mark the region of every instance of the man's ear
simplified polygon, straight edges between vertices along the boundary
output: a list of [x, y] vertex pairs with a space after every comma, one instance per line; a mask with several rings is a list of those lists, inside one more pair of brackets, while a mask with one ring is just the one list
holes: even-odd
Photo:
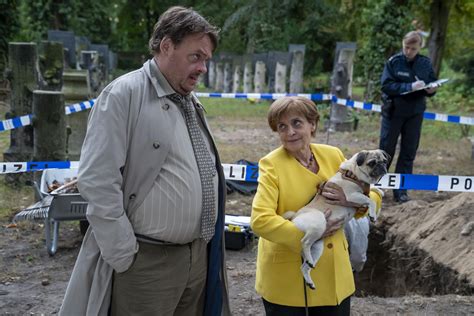
[[174, 49], [174, 45], [172, 41], [169, 37], [165, 36], [161, 41], [160, 44], [160, 52], [166, 55], [172, 50], [170, 49]]

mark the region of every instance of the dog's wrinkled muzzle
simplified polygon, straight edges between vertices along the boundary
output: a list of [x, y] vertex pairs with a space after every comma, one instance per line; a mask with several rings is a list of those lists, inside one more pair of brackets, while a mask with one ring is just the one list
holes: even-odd
[[372, 178], [376, 178], [379, 179], [387, 173], [387, 169], [385, 164], [381, 163], [382, 164], [377, 164], [372, 170], [370, 173], [370, 175]]

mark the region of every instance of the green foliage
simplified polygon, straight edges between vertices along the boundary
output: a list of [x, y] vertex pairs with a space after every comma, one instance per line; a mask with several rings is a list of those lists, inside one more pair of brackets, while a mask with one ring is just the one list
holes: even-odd
[[401, 48], [401, 41], [403, 37], [409, 30], [412, 17], [410, 8], [408, 4], [402, 5], [395, 5], [393, 0], [369, 0], [363, 12], [362, 18], [364, 27], [361, 30], [361, 38], [362, 46], [358, 53], [358, 59], [355, 63], [361, 68], [367, 83], [365, 99], [372, 101], [378, 99], [380, 88], [380, 79], [386, 59]]
[[16, 8], [18, 4], [16, 0], [2, 0], [0, 3], [0, 61], [0, 82], [2, 78], [1, 74], [2, 74], [4, 69], [7, 64], [8, 46], [8, 42], [12, 40], [19, 27], [18, 20], [18, 16]]
[[238, 7], [226, 20], [223, 26], [223, 38], [221, 47], [222, 51], [236, 46], [236, 40], [240, 47], [239, 53], [256, 53], [274, 50], [287, 51], [289, 44], [306, 44], [306, 58], [305, 62], [307, 73], [314, 74], [322, 70], [329, 70], [332, 66], [333, 49], [336, 41], [344, 39], [343, 30], [340, 23], [341, 17], [336, 6], [329, 1], [302, 1], [290, 0], [282, 1], [279, 5], [275, 5], [274, 1], [266, 0], [252, 0], [248, 1], [240, 1]]

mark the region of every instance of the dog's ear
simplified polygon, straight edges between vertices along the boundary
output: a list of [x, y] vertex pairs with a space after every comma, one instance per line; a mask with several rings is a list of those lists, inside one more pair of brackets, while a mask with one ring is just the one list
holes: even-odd
[[380, 150], [384, 156], [387, 160], [388, 161], [392, 160], [391, 159], [391, 156], [386, 152], [384, 150]]
[[357, 165], [360, 166], [364, 163], [366, 159], [368, 154], [367, 151], [362, 151], [358, 153], [356, 160]]

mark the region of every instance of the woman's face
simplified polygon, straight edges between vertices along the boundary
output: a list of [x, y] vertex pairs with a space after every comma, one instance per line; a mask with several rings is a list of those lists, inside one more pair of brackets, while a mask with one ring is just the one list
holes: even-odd
[[284, 148], [294, 155], [295, 153], [300, 152], [308, 148], [312, 137], [312, 133], [316, 127], [314, 123], [310, 123], [304, 116], [298, 113], [293, 112], [289, 112], [282, 115], [277, 125], [277, 131], [279, 135], [282, 144]]

